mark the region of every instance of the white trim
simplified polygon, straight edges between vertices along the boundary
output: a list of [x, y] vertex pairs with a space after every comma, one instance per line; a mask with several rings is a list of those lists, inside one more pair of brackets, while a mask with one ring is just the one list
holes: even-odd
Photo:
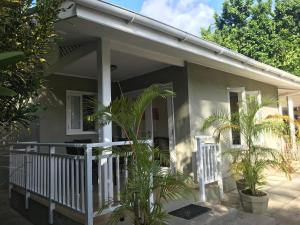
[[[97, 96], [97, 93], [93, 92], [82, 91], [72, 90], [66, 90], [66, 135], [80, 135], [97, 134], [97, 131], [83, 131], [83, 113], [82, 100], [82, 96], [85, 95]], [[71, 108], [70, 103], [70, 99], [68, 99], [72, 96], [79, 96], [80, 98], [80, 129], [71, 129], [71, 121], [70, 112]]]
[[68, 73], [56, 72], [50, 75], [64, 76], [71, 77], [80, 78], [84, 79], [97, 80], [96, 77], [90, 77], [82, 75], [72, 74]]

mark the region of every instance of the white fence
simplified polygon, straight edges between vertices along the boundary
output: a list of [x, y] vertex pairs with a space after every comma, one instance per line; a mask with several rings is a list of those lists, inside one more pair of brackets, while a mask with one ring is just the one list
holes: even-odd
[[[121, 182], [125, 182], [127, 178], [127, 155], [122, 157], [122, 164], [120, 169], [120, 158], [119, 154], [113, 155], [111, 149], [118, 146], [130, 145], [132, 142], [113, 142], [109, 143], [77, 144], [58, 144], [24, 143], [14, 144], [10, 149], [10, 191], [13, 186], [17, 186], [24, 189], [26, 194], [25, 203], [25, 208], [28, 208], [28, 199], [31, 193], [35, 194], [48, 199], [49, 203], [49, 223], [53, 224], [53, 212], [56, 203], [85, 215], [87, 225], [92, 225], [94, 216], [98, 213], [100, 209], [106, 208], [102, 210], [102, 214], [112, 211], [119, 204], [120, 196]], [[78, 155], [60, 154], [56, 153], [56, 148], [64, 147], [82, 148], [84, 151], [84, 155]], [[96, 155], [91, 152], [96, 148], [102, 148], [101, 154]], [[36, 151], [42, 147], [48, 149], [46, 153]], [[93, 187], [97, 192], [97, 196], [93, 196]], [[94, 205], [97, 205], [95, 212], [94, 211]]]
[[220, 198], [223, 199], [223, 186], [221, 168], [221, 151], [220, 144], [214, 142], [211, 137], [203, 136], [196, 136], [197, 152], [197, 172], [199, 180], [200, 198], [200, 202], [205, 202], [206, 198], [205, 185], [210, 183], [217, 182], [219, 186], [220, 192]]

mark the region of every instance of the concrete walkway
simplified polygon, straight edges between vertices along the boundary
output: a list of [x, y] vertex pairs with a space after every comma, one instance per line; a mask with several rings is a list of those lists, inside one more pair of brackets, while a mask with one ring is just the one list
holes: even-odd
[[7, 190], [0, 190], [0, 224], [7, 225], [32, 225], [31, 223], [15, 211], [14, 210], [10, 208], [9, 203], [8, 194]]
[[[268, 215], [276, 220], [277, 225], [300, 225], [300, 165], [298, 162], [295, 166], [296, 172], [292, 176], [292, 180], [288, 180], [286, 176], [278, 171], [272, 170], [268, 171], [267, 176], [267, 185], [262, 189], [269, 193], [269, 200]], [[239, 209], [241, 209], [238, 193], [235, 191], [226, 194], [223, 204], [229, 207], [233, 207]]]

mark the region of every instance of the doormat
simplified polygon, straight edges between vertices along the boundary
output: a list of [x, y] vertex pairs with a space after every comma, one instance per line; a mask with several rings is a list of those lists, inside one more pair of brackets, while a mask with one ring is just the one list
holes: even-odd
[[188, 220], [190, 220], [198, 216], [208, 212], [212, 210], [211, 209], [206, 207], [201, 206], [192, 204], [186, 206], [173, 211], [169, 212], [170, 215], [182, 218]]

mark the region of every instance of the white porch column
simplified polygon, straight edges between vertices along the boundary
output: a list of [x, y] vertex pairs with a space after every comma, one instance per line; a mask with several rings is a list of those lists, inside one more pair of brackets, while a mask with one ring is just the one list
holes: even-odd
[[289, 114], [290, 121], [291, 119], [289, 126], [290, 124], [290, 130], [291, 140], [292, 148], [295, 149], [296, 145], [296, 138], [295, 133], [296, 135], [295, 125], [293, 121], [294, 119], [294, 105], [293, 101], [292, 96], [287, 96], [288, 116]]
[[[111, 58], [110, 54], [111, 50], [110, 45], [110, 41], [105, 39], [102, 39], [98, 41], [97, 46], [97, 67], [98, 89], [98, 101], [104, 105], [106, 106], [110, 104], [111, 102], [111, 61], [110, 63]], [[100, 127], [98, 131], [99, 137], [99, 142], [111, 142], [112, 140], [112, 127], [111, 122], [103, 127]]]

